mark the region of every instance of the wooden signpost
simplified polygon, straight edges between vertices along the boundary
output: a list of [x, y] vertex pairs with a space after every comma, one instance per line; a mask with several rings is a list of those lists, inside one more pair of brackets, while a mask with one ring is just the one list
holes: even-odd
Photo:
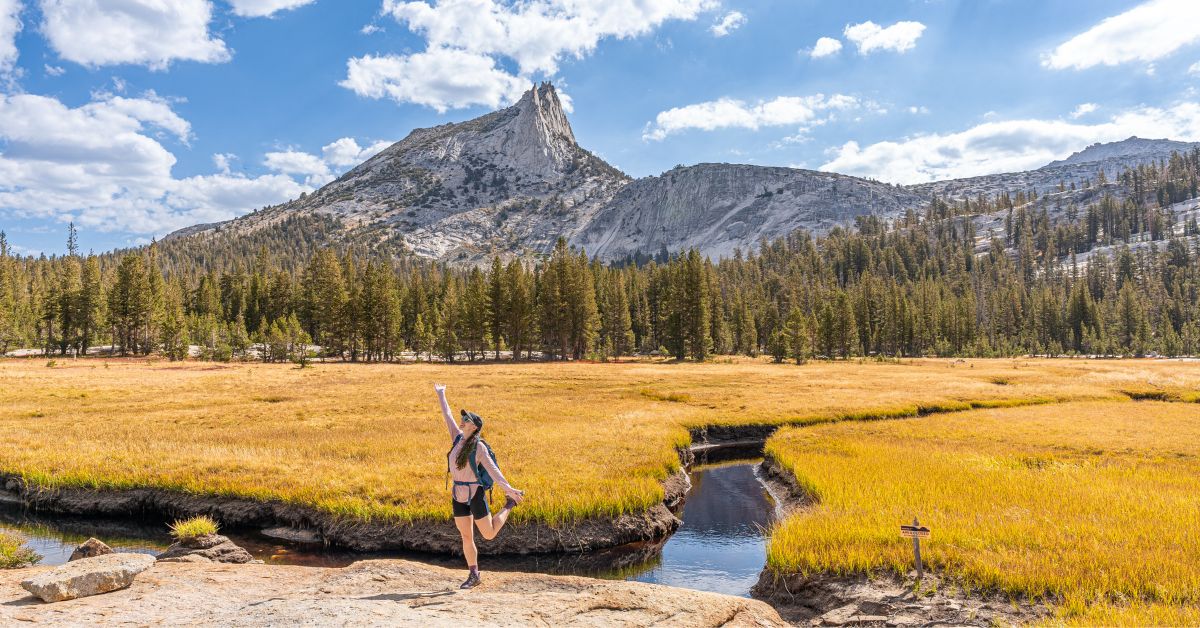
[[930, 538], [930, 528], [920, 525], [918, 520], [915, 516], [912, 525], [901, 525], [901, 536], [913, 539], [913, 548], [918, 582], [923, 578], [923, 565], [920, 550], [920, 539], [924, 538], [926, 539]]

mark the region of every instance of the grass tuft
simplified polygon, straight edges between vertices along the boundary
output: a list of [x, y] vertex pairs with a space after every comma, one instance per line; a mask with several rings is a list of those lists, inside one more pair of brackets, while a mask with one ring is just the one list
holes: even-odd
[[183, 541], [191, 540], [217, 533], [219, 528], [216, 522], [208, 516], [202, 515], [183, 520], [178, 520], [170, 525], [170, 533], [176, 540]]
[[42, 557], [29, 548], [24, 547], [25, 539], [18, 534], [10, 531], [0, 530], [0, 569], [11, 569], [27, 567], [38, 562]]

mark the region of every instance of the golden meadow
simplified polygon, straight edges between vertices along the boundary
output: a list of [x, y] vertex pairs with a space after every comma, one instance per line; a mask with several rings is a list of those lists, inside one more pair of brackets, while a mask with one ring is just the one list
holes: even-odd
[[[452, 406], [480, 412], [507, 477], [530, 496], [514, 517], [554, 523], [644, 509], [662, 499], [661, 480], [680, 467], [676, 449], [689, 441], [689, 426], [767, 423], [805, 426], [780, 432], [768, 446], [816, 495], [817, 503], [783, 523], [770, 545], [770, 566], [781, 571], [905, 570], [910, 550], [894, 528], [915, 513], [936, 529], [928, 560], [972, 586], [1061, 599], [1063, 610], [1105, 599], [1120, 613], [1132, 612], [1128, 601], [1145, 600], [1141, 616], [1166, 621], [1196, 602], [1200, 527], [1195, 498], [1200, 405], [1129, 401], [1130, 397], [1187, 401], [1200, 391], [1200, 364], [1176, 361], [1002, 360], [809, 363], [803, 366], [742, 359], [697, 364], [652, 362], [457, 365], [323, 364], [303, 369], [283, 365], [184, 363], [88, 359], [47, 365], [44, 360], [0, 360], [0, 472], [22, 475], [38, 485], [107, 488], [144, 487], [295, 502], [347, 517], [395, 520], [448, 517], [444, 454], [449, 444], [431, 383], [445, 382]], [[911, 420], [855, 421], [920, 416]]]

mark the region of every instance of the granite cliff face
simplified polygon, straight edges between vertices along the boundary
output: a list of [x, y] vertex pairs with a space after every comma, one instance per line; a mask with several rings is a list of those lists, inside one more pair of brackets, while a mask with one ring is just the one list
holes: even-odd
[[656, 177], [642, 178], [625, 186], [585, 228], [573, 237], [571, 242], [604, 259], [620, 259], [639, 252], [652, 254], [664, 249], [672, 252], [695, 247], [714, 257], [731, 255], [736, 247], [748, 252], [763, 238], [776, 239], [802, 227], [818, 233], [853, 222], [854, 217], [865, 214], [896, 215], [920, 206], [926, 199], [899, 187], [838, 174], [788, 168], [729, 164], [701, 164], [689, 167], [679, 167]]
[[[892, 185], [839, 174], [789, 168], [709, 163], [680, 168], [635, 181], [578, 145], [554, 86], [544, 83], [531, 89], [513, 106], [468, 121], [418, 130], [308, 196], [223, 223], [196, 226], [168, 235], [172, 248], [206, 250], [216, 243], [279, 241], [303, 237], [320, 243], [392, 251], [451, 262], [478, 263], [497, 253], [508, 256], [528, 256], [548, 252], [560, 236], [606, 261], [695, 247], [713, 258], [755, 248], [763, 238], [772, 239], [802, 228], [819, 234], [868, 214], [891, 218], [925, 205], [933, 196], [954, 199], [1018, 191], [1038, 191], [1038, 205], [1054, 209], [1093, 201], [1103, 193], [1123, 194], [1115, 175], [1125, 167], [1168, 158], [1173, 151], [1188, 152], [1200, 144], [1134, 138], [1094, 146], [1035, 170], [904, 186]], [[986, 232], [992, 217], [980, 216], [978, 226]], [[1096, 186], [1099, 171], [1105, 171], [1110, 183]]]

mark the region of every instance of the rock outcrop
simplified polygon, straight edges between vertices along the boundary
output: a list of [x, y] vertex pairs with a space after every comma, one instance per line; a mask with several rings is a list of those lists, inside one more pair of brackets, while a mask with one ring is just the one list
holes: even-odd
[[114, 553], [108, 545], [93, 537], [78, 546], [72, 553], [67, 562]]
[[157, 557], [158, 561], [173, 562], [208, 562], [242, 564], [253, 562], [254, 558], [249, 552], [234, 543], [225, 536], [217, 534], [211, 534], [182, 540], [173, 544]]
[[744, 251], [755, 249], [762, 238], [775, 239], [802, 228], [821, 234], [836, 226], [852, 224], [857, 216], [874, 214], [889, 217], [920, 207], [928, 200], [901, 187], [838, 174], [790, 168], [727, 164], [701, 164], [689, 167], [679, 167], [655, 177], [640, 179], [623, 188], [571, 242], [604, 259], [615, 260], [636, 255], [696, 248], [713, 257], [730, 256], [737, 247]]
[[39, 571], [27, 579], [20, 581], [20, 587], [45, 602], [56, 602], [81, 598], [114, 591], [128, 587], [134, 582], [134, 577], [155, 563], [155, 557], [146, 554], [124, 553], [113, 553], [69, 562], [61, 566]]
[[[341, 569], [260, 565], [160, 564], [142, 576], [128, 590], [58, 608], [30, 604], [14, 582], [23, 575], [0, 572], [0, 626], [28, 622], [68, 626], [104, 624], [236, 626], [299, 625], [459, 626], [470, 625], [503, 626], [551, 625], [556, 626], [781, 626], [786, 624], [772, 608], [760, 601], [643, 583], [521, 573], [488, 572], [484, 563], [483, 584], [467, 592], [457, 588], [465, 572], [400, 560], [361, 561]], [[20, 571], [40, 573], [45, 567]]]

